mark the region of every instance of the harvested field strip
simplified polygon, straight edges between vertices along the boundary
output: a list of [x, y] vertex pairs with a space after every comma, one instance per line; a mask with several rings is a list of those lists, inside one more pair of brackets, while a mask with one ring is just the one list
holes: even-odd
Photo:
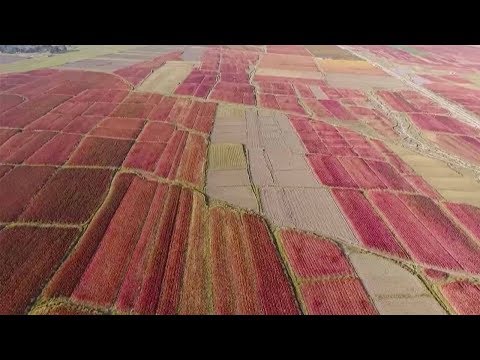
[[29, 70], [41, 69], [45, 71], [43, 68], [58, 66], [66, 63], [98, 56], [104, 55], [112, 52], [116, 52], [133, 47], [130, 45], [109, 45], [105, 46], [79, 45], [78, 51], [63, 53], [65, 54], [57, 54], [51, 57], [31, 58], [8, 64], [2, 64], [0, 68], [2, 72], [26, 71]]
[[166, 64], [157, 70], [142, 83], [138, 88], [138, 90], [158, 93], [163, 94], [171, 94], [179, 84], [185, 80], [194, 67], [194, 62], [168, 61]]
[[246, 167], [246, 160], [244, 150], [242, 144], [211, 144], [209, 148], [209, 169], [216, 170], [222, 170], [245, 169]]
[[[279, 203], [279, 208], [273, 210], [286, 212], [288, 217], [291, 217], [295, 226], [299, 228], [314, 232], [318, 234], [327, 236], [354, 244], [359, 242], [354, 234], [332, 196], [327, 189], [317, 188], [285, 188], [278, 199]], [[267, 214], [274, 218], [271, 214], [272, 210], [268, 210]]]
[[305, 47], [316, 57], [322, 58], [333, 59], [356, 60], [360, 59], [354, 55], [350, 52], [339, 47], [335, 45], [306, 45]]
[[350, 73], [360, 75], [360, 74], [377, 75], [386, 75], [380, 68], [374, 66], [367, 61], [358, 59], [356, 60], [332, 59], [315, 59], [316, 62], [321, 70], [326, 73]]
[[52, 299], [54, 300], [42, 301], [41, 303], [34, 305], [32, 309], [27, 313], [30, 315], [72, 315], [76, 316], [83, 315], [101, 315], [112, 314], [106, 310], [101, 308], [97, 308], [86, 306], [83, 304], [78, 304], [72, 301], [63, 299]]
[[445, 311], [439, 303], [438, 298], [433, 296], [422, 281], [410, 270], [398, 263], [372, 254], [361, 252], [353, 252], [348, 255], [351, 262], [381, 315], [444, 315]]
[[40, 292], [45, 283], [60, 264], [68, 249], [78, 235], [78, 231], [74, 229], [42, 228], [16, 226], [11, 228], [5, 228], [0, 231], [0, 262], [1, 266], [0, 279], [0, 314], [21, 314], [25, 312], [32, 301]]

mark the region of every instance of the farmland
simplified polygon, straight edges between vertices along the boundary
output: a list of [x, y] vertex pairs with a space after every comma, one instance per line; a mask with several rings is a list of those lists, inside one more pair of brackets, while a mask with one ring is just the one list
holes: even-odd
[[59, 54], [40, 60], [12, 57], [0, 63], [0, 314], [95, 315], [107, 314], [186, 315], [293, 315], [480, 314], [480, 48], [471, 46], [345, 46], [324, 45], [208, 46], [145, 45], [82, 48], [77, 55]]

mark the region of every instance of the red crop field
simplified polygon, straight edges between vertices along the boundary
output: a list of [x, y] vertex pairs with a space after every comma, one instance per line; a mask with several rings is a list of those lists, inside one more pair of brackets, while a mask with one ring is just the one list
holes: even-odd
[[61, 169], [53, 175], [26, 208], [20, 217], [22, 221], [57, 223], [73, 223], [79, 224], [88, 220], [92, 215], [103, 199], [106, 193], [111, 180], [112, 171], [104, 169], [91, 169], [68, 168]]
[[13, 168], [13, 166], [5, 165], [0, 165], [0, 179], [6, 174]]
[[[223, 273], [222, 269], [215, 270], [216, 263], [226, 255], [218, 253], [212, 237], [211, 252], [207, 249], [206, 237], [208, 233], [202, 220], [208, 213], [204, 201], [192, 192], [177, 186], [169, 186], [122, 174], [113, 181], [113, 192], [97, 215], [74, 251], [48, 285], [44, 295], [48, 297], [57, 296], [71, 296], [73, 300], [99, 306], [114, 307], [123, 312], [175, 314], [179, 310], [201, 312], [211, 311], [207, 298], [221, 299], [226, 289], [214, 285], [212, 289], [213, 295], [206, 295], [201, 304], [189, 294], [194, 289], [202, 288], [207, 273], [213, 272], [212, 282]], [[272, 241], [263, 222], [253, 215], [242, 215], [233, 211], [216, 208], [211, 210], [209, 228], [214, 230], [216, 216], [220, 216], [219, 226], [232, 226], [241, 232], [230, 233], [235, 251], [228, 256], [242, 256], [244, 250], [249, 254], [246, 258], [235, 260], [240, 268], [249, 272], [256, 280], [246, 276], [237, 281], [238, 290], [251, 298], [238, 300], [238, 305], [224, 312], [249, 313], [253, 312], [278, 313], [297, 312], [292, 291], [286, 281], [286, 275], [281, 266]], [[126, 233], [123, 227], [125, 221], [132, 224]], [[186, 281], [181, 281], [188, 274], [196, 275]], [[111, 264], [107, 273], [104, 268], [105, 261]], [[205, 255], [210, 253], [211, 260], [202, 260]], [[257, 250], [252, 244], [262, 246]]]
[[96, 46], [84, 45], [65, 55], [33, 56], [0, 55], [0, 313], [64, 315], [120, 314], [168, 315], [179, 314], [270, 315], [479, 314], [480, 234], [480, 129], [479, 48], [474, 46], [382, 45], [373, 46], [297, 45], [148, 45]]
[[375, 211], [361, 192], [356, 190], [351, 190], [333, 189], [332, 191], [342, 209], [347, 216], [353, 227], [357, 232], [361, 240], [365, 246], [403, 258], [408, 258], [408, 256], [379, 216]]
[[0, 113], [2, 113], [11, 108], [16, 106], [20, 104], [24, 101], [21, 96], [15, 95], [4, 94], [0, 94]]
[[124, 140], [98, 137], [87, 137], [82, 140], [79, 146], [70, 159], [68, 163], [75, 165], [109, 166], [113, 167], [121, 165], [132, 145], [132, 142], [128, 140]]
[[313, 154], [308, 156], [308, 159], [313, 168], [313, 169], [322, 182], [322, 183], [330, 186], [353, 187], [358, 187], [358, 186], [341, 164], [336, 157], [332, 156], [314, 155]]
[[311, 278], [324, 276], [343, 275], [348, 275], [352, 274], [352, 268], [339, 248], [332, 243], [309, 235], [297, 232], [293, 230], [285, 230], [281, 232], [281, 236], [285, 249], [286, 254], [293, 269], [296, 275], [302, 278]]
[[32, 155], [50, 140], [54, 137], [55, 133], [53, 132], [42, 132], [24, 131], [16, 134], [9, 139], [2, 145], [0, 147], [0, 162], [16, 164], [21, 163]]
[[103, 102], [96, 102], [86, 110], [83, 114], [83, 115], [94, 116], [107, 116], [111, 114], [119, 105], [115, 103]]
[[134, 175], [128, 174], [121, 174], [113, 180], [109, 196], [107, 197], [106, 202], [95, 216], [76, 247], [74, 252], [68, 257], [59, 270], [54, 276], [45, 290], [45, 296], [50, 297], [67, 297], [71, 295], [80, 279], [86, 267], [87, 267], [96, 251], [108, 227], [110, 222], [134, 178]]
[[324, 282], [306, 284], [302, 286], [302, 296], [304, 297], [308, 314], [325, 315], [341, 314], [342, 315], [372, 315], [377, 314], [375, 308], [368, 298], [366, 293], [362, 286], [361, 281], [357, 279], [341, 279]]
[[155, 104], [137, 103], [121, 103], [110, 116], [117, 117], [123, 117], [142, 118], [146, 118], [153, 109]]
[[452, 222], [440, 209], [433, 201], [422, 196], [398, 194], [398, 197], [407, 205], [410, 210], [418, 219], [436, 238], [437, 240], [465, 270], [474, 273], [480, 273], [480, 268], [477, 260], [480, 254], [480, 247]]
[[204, 103], [182, 98], [163, 97], [160, 103], [152, 110], [148, 116], [148, 119], [154, 121], [159, 121], [179, 124], [188, 129], [193, 129], [205, 133], [209, 133], [211, 130], [216, 109], [216, 104], [212, 103]]
[[452, 204], [445, 204], [452, 214], [453, 213], [455, 217], [463, 226], [470, 231], [472, 235], [476, 238], [480, 245], [480, 224], [477, 220], [480, 215], [480, 208], [468, 205], [462, 204]]
[[58, 113], [50, 112], [36, 120], [27, 126], [26, 129], [31, 130], [42, 130], [59, 131], [65, 128], [72, 120], [76, 118], [76, 115], [67, 113]]
[[466, 315], [474, 315], [480, 313], [480, 287], [476, 284], [471, 283], [462, 281], [452, 282], [442, 286], [442, 292], [444, 295], [450, 302], [454, 308], [459, 314]]
[[64, 132], [75, 133], [86, 134], [98, 124], [103, 118], [102, 116], [78, 116], [73, 119], [63, 130]]
[[0, 179], [0, 197], [2, 205], [0, 209], [0, 222], [6, 222], [15, 221], [32, 198], [42, 187], [50, 176], [55, 172], [55, 168], [51, 167], [40, 167], [20, 166], [12, 169]]
[[35, 153], [25, 160], [25, 163], [30, 164], [37, 164], [60, 165], [64, 164], [74, 150], [81, 139], [81, 136], [76, 134], [65, 134], [59, 133], [50, 140], [35, 152]]
[[144, 129], [138, 138], [139, 141], [146, 142], [152, 142], [167, 143], [176, 128], [173, 125], [165, 123], [157, 122], [147, 122]]
[[396, 195], [384, 192], [372, 192], [370, 195], [372, 202], [384, 215], [394, 231], [406, 247], [412, 257], [423, 263], [449, 269], [461, 269], [461, 265], [444, 248], [426, 227], [418, 221], [416, 217]]
[[0, 314], [22, 314], [30, 303], [40, 292], [46, 280], [61, 262], [69, 247], [77, 237], [79, 230], [73, 229], [22, 227], [3, 228], [0, 232], [0, 274]]

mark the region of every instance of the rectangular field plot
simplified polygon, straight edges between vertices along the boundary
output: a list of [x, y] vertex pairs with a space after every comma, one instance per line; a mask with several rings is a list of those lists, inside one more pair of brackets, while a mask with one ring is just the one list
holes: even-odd
[[349, 275], [353, 274], [351, 266], [343, 253], [334, 243], [317, 236], [310, 235], [292, 230], [281, 230], [280, 237], [290, 265], [297, 277], [304, 278], [311, 278], [324, 276], [345, 275]]
[[[402, 200], [395, 195], [387, 192], [376, 191], [369, 194], [369, 198], [372, 204], [377, 207], [390, 227], [412, 258], [422, 263], [435, 266], [446, 269], [457, 270], [462, 270], [462, 266], [457, 261], [450, 252], [446, 250], [436, 237], [430, 231], [427, 224], [423, 224]], [[447, 238], [444, 241], [454, 241]]]
[[81, 139], [81, 136], [76, 134], [67, 134], [59, 133], [36, 151], [35, 153], [25, 160], [25, 164], [38, 164], [59, 165], [63, 165], [76, 148]]
[[381, 218], [375, 211], [361, 192], [356, 190], [351, 190], [333, 189], [333, 194], [349, 222], [358, 234], [359, 238], [364, 245], [375, 250], [403, 258], [409, 258], [402, 246], [398, 243], [393, 235]]
[[0, 162], [6, 163], [19, 164], [21, 163], [31, 156], [54, 137], [56, 133], [44, 131], [42, 132], [24, 131], [16, 134], [11, 137], [2, 145], [0, 145]]
[[27, 222], [64, 223], [73, 224], [81, 224], [88, 220], [93, 214], [102, 201], [108, 190], [112, 175], [112, 170], [92, 169], [67, 168], [58, 170], [48, 181], [28, 205], [21, 215], [19, 220]]
[[56, 95], [44, 94], [28, 100], [17, 106], [1, 114], [0, 119], [0, 126], [16, 128], [22, 128], [44, 115], [62, 103], [70, 98], [70, 96], [64, 95]]
[[0, 314], [23, 314], [40, 293], [44, 285], [49, 279], [52, 273], [59, 265], [79, 233], [78, 229], [65, 229], [22, 226], [4, 228], [0, 233]]
[[39, 167], [21, 166], [13, 169], [0, 178], [0, 203], [2, 204], [0, 208], [0, 222], [10, 222], [15, 221], [31, 200], [53, 174], [56, 168], [50, 167]]
[[145, 122], [143, 119], [132, 118], [112, 117], [107, 117], [100, 122], [95, 128], [90, 131], [89, 135], [94, 135], [100, 137], [112, 137], [126, 139], [136, 139], [143, 127]]
[[99, 137], [85, 137], [82, 141], [67, 163], [73, 165], [81, 165], [104, 166], [116, 167], [121, 165], [130, 149], [133, 143], [132, 141]]

